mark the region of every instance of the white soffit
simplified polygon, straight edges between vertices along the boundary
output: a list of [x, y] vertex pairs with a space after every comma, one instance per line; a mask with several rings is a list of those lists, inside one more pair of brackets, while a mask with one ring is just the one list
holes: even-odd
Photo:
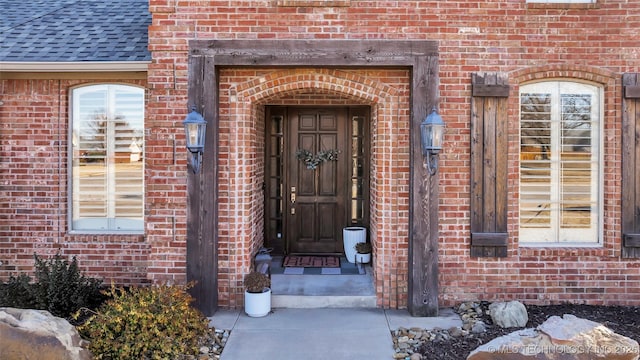
[[147, 71], [150, 61], [115, 62], [111, 61], [109, 62], [0, 62], [0, 72], [117, 72], [140, 71]]

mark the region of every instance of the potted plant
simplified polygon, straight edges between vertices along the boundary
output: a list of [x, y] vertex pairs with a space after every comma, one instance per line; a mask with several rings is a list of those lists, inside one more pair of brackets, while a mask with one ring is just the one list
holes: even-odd
[[355, 245], [356, 255], [356, 263], [369, 263], [371, 259], [371, 255], [372, 249], [371, 244], [368, 242], [360, 242]]
[[245, 304], [245, 313], [251, 317], [262, 317], [267, 315], [271, 310], [271, 291], [270, 287], [271, 285], [270, 278], [265, 274], [257, 271], [253, 271], [245, 276], [244, 280], [245, 294], [244, 298]]

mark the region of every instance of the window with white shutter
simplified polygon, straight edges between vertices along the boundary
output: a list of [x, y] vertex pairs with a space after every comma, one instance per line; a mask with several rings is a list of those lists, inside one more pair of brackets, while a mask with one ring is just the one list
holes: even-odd
[[71, 163], [71, 230], [79, 232], [118, 232], [137, 233], [143, 231], [144, 187], [144, 89], [126, 85], [105, 84], [81, 87], [72, 90]]
[[521, 244], [543, 243], [576, 244], [598, 244], [600, 240], [600, 225], [602, 183], [601, 178], [601, 97], [599, 88], [588, 84], [560, 81], [551, 81], [520, 86], [520, 202], [519, 235]]

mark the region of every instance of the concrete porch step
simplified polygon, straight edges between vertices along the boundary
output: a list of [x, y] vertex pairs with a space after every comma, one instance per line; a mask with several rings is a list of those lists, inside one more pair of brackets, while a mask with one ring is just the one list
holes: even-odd
[[367, 274], [361, 275], [289, 275], [273, 274], [271, 278], [272, 284], [272, 308], [376, 308], [376, 297], [371, 272], [368, 268]]
[[313, 296], [291, 295], [272, 295], [272, 308], [305, 308], [309, 309], [326, 308], [376, 308], [376, 296]]

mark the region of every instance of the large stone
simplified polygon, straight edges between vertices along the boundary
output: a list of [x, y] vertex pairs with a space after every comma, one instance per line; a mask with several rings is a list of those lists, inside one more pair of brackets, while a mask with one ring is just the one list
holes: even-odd
[[489, 312], [493, 322], [497, 325], [503, 328], [518, 327], [525, 327], [528, 321], [528, 316], [526, 308], [520, 301], [512, 301], [510, 302], [497, 302], [489, 305]]
[[0, 360], [23, 360], [27, 359], [48, 360], [91, 360], [91, 353], [80, 345], [83, 341], [74, 327], [64, 319], [55, 317], [46, 311], [9, 308], [0, 308]]
[[553, 316], [535, 329], [523, 329], [493, 340], [479, 347], [468, 356], [467, 360], [591, 360], [603, 359], [612, 360], [639, 360], [639, 344], [634, 340], [615, 333], [603, 325], [589, 320], [578, 318], [572, 315], [564, 315], [563, 317]]

